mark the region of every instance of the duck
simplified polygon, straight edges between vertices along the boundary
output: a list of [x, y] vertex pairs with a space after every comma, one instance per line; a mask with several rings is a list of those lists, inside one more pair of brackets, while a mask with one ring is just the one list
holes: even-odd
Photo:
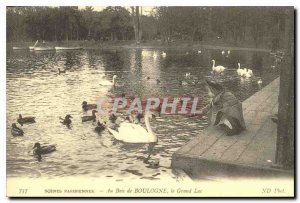
[[94, 110], [92, 112], [92, 116], [83, 116], [82, 118], [82, 122], [92, 121], [95, 122], [96, 120], [96, 112], [98, 111]]
[[59, 74], [66, 73], [66, 70], [62, 70], [59, 68], [58, 67], [58, 72]]
[[69, 128], [72, 122], [70, 118], [74, 118], [72, 116], [68, 114], [68, 116], [67, 114], [63, 120], [60, 116], [61, 121], [62, 119], [63, 121], [60, 122], [63, 123], [61, 124], [68, 126]]
[[159, 162], [161, 161], [157, 158], [152, 161], [148, 161], [149, 167], [155, 169], [159, 167]]
[[124, 122], [133, 123], [134, 123], [134, 119], [132, 115], [126, 115], [125, 120], [124, 118]]
[[145, 117], [145, 119], [146, 129], [141, 126], [137, 124], [132, 123], [124, 122], [121, 123], [119, 128], [117, 129], [118, 131], [108, 128], [108, 131], [113, 135], [115, 139], [126, 143], [145, 144], [157, 143], [158, 139], [157, 135], [154, 133], [150, 125], [150, 119], [152, 118], [152, 114], [150, 112], [146, 112]]
[[135, 118], [138, 124], [139, 123], [140, 123], [142, 118], [144, 118], [144, 115], [143, 114], [138, 112], [135, 117]]
[[115, 87], [117, 82], [116, 78], [117, 80], [117, 75], [114, 75], [112, 79], [112, 81], [106, 81], [108, 80], [102, 81], [101, 80], [101, 85], [104, 86], [111, 86]]
[[162, 54], [163, 57], [166, 57], [167, 53], [166, 55], [166, 52], [163, 51]]
[[159, 105], [155, 110], [158, 114], [159, 118], [161, 116], [162, 102], [160, 102]]
[[148, 76], [145, 77], [146, 80], [150, 80], [151, 78]]
[[222, 73], [225, 69], [225, 67], [220, 65], [219, 66], [215, 66], [215, 60], [212, 60], [213, 64], [212, 69], [213, 72]]
[[105, 125], [106, 123], [105, 122], [101, 123], [99, 120], [97, 123], [97, 127], [95, 127], [94, 131], [95, 129], [95, 133], [96, 131], [99, 135], [104, 129], [105, 131]]
[[89, 104], [85, 101], [83, 101], [82, 104], [82, 108], [85, 112], [86, 111], [93, 109], [96, 109], [97, 108], [97, 104]]
[[35, 119], [35, 117], [22, 117], [21, 113], [20, 115], [19, 113], [19, 119], [18, 117], [17, 121], [22, 127], [23, 125], [24, 124], [31, 124], [36, 122]]
[[35, 155], [39, 155], [39, 156], [43, 154], [48, 154], [53, 152], [56, 151], [56, 145], [49, 145], [41, 146], [41, 144], [37, 142], [38, 143], [35, 143], [32, 149], [33, 149], [33, 154]]
[[24, 131], [20, 128], [19, 129], [16, 125], [16, 123], [13, 123], [11, 127], [12, 127], [11, 130], [12, 135], [15, 136], [23, 136], [24, 135]]
[[117, 119], [117, 116], [113, 113], [109, 116], [109, 120], [113, 123], [115, 123]]
[[162, 82], [158, 79], [156, 79], [156, 83], [159, 84]]

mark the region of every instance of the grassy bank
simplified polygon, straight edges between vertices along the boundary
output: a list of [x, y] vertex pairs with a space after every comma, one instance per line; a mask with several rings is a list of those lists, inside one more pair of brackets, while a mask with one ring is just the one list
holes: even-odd
[[[82, 47], [85, 49], [121, 49], [132, 48], [139, 49], [137, 48], [150, 49], [192, 49], [196, 50], [203, 49], [212, 49], [241, 50], [260, 51], [269, 52], [270, 50], [269, 48], [265, 48], [261, 47], [258, 48], [253, 46], [249, 43], [248, 45], [235, 45], [232, 43], [225, 42], [217, 40], [215, 41], [206, 41], [198, 42], [184, 41], [180, 41], [169, 43], [163, 43], [160, 41], [156, 41], [148, 41], [142, 42], [138, 45], [133, 41], [104, 41], [106, 42], [100, 41], [70, 41], [50, 42], [46, 42], [46, 46], [50, 46], [53, 47], [57, 46], [76, 47]], [[12, 49], [13, 46], [20, 47], [26, 47], [33, 46], [35, 42], [7, 42], [7, 49]], [[41, 43], [37, 45], [38, 47]]]

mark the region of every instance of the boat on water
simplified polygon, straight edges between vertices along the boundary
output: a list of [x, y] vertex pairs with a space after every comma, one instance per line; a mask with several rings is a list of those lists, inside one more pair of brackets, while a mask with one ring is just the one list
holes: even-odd
[[56, 49], [53, 47], [34, 47], [33, 50], [36, 51], [52, 51]]
[[15, 50], [28, 50], [28, 47], [12, 47], [14, 51]]
[[33, 46], [29, 46], [29, 50], [34, 50], [34, 49], [38, 43], [38, 39]]
[[56, 50], [80, 50], [84, 48], [81, 47], [55, 47]]

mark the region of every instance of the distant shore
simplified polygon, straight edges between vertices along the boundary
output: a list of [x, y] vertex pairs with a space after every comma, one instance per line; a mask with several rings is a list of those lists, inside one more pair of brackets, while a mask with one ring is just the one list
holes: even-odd
[[[259, 48], [247, 46], [241, 46], [239, 45], [235, 46], [231, 44], [227, 43], [217, 42], [213, 41], [209, 42], [201, 42], [181, 41], [169, 43], [163, 43], [160, 41], [148, 41], [137, 44], [133, 41], [70, 41], [50, 42], [46, 42], [45, 46], [56, 47], [54, 46], [77, 47], [81, 47], [88, 50], [114, 49], [173, 49], [192, 50], [208, 49], [231, 50], [243, 50], [252, 51], [269, 52], [272, 51], [268, 48]], [[7, 50], [12, 49], [12, 47], [26, 47], [33, 46], [35, 42], [7, 42]], [[42, 43], [40, 43], [36, 46], [41, 46]]]

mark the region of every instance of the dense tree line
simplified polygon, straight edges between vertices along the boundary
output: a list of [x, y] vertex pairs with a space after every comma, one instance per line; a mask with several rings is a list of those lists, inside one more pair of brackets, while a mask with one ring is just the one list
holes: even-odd
[[92, 7], [85, 7], [85, 9], [78, 9], [78, 7], [7, 7], [7, 41], [33, 41], [40, 39], [51, 41], [72, 40], [138, 40], [159, 40], [170, 43], [180, 40], [194, 41], [219, 40], [230, 42], [237, 45], [247, 41], [257, 45], [263, 44], [274, 48], [281, 46], [284, 37], [285, 19], [285, 14], [283, 8], [273, 7], [155, 7], [150, 15], [143, 15], [141, 7], [133, 7], [129, 8], [121, 7], [107, 7], [101, 11], [94, 11]]

